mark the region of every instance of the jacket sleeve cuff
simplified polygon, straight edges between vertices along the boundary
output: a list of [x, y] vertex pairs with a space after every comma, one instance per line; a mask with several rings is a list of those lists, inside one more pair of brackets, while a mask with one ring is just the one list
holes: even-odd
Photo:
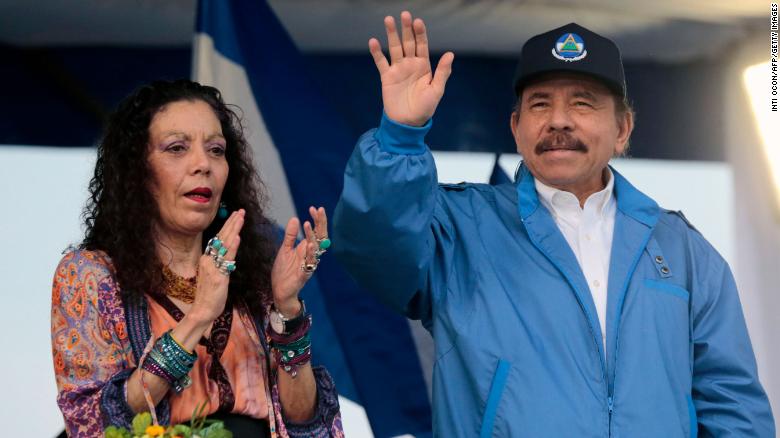
[[[287, 434], [290, 438], [319, 436], [336, 437], [343, 437], [343, 430], [337, 393], [334, 382], [325, 368], [319, 366], [312, 369], [314, 374], [317, 390], [317, 400], [314, 415], [310, 420], [302, 423], [294, 423], [281, 417]], [[281, 407], [276, 386], [274, 384], [274, 404], [278, 403], [277, 412], [281, 412]]]
[[418, 127], [411, 126], [398, 123], [392, 120], [383, 112], [379, 127], [374, 134], [381, 150], [389, 153], [407, 155], [419, 155], [425, 153], [427, 149], [424, 138], [432, 126], [432, 119], [428, 120], [425, 125]]

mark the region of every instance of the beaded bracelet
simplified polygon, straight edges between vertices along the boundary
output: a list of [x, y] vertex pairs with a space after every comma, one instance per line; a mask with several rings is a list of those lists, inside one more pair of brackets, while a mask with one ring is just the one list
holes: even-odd
[[165, 369], [176, 378], [179, 378], [188, 373], [191, 368], [187, 363], [183, 363], [178, 359], [172, 355], [170, 351], [165, 351], [157, 344], [154, 349], [150, 352], [150, 356], [162, 367]]
[[291, 350], [300, 350], [305, 348], [311, 345], [311, 341], [310, 337], [308, 333], [304, 333], [303, 335], [297, 338], [292, 337], [282, 338], [276, 338], [272, 336], [271, 342], [271, 346], [276, 349], [281, 350], [285, 352]]
[[294, 350], [304, 348], [311, 344], [310, 338], [307, 332], [302, 338], [296, 340], [289, 343], [273, 342], [273, 345], [278, 348], [284, 350]]
[[284, 371], [290, 374], [292, 378], [297, 377], [298, 369], [302, 366], [310, 362], [311, 358], [311, 351], [307, 350], [305, 354], [298, 356], [292, 360], [288, 361], [280, 360], [279, 356], [277, 351], [277, 360]]
[[290, 365], [301, 364], [306, 361], [307, 357], [311, 357], [311, 350], [309, 347], [298, 355], [287, 357], [281, 356], [280, 360], [283, 365]]
[[149, 352], [142, 364], [142, 369], [160, 377], [167, 381], [177, 393], [181, 392], [192, 383], [189, 373], [197, 359], [197, 354], [189, 352], [178, 342], [174, 339], [169, 330], [159, 338]]
[[303, 321], [297, 329], [292, 333], [285, 335], [276, 333], [272, 330], [268, 331], [275, 359], [278, 365], [293, 378], [297, 377], [298, 368], [310, 362], [311, 358], [311, 339], [309, 335], [309, 330], [311, 326], [311, 315], [306, 315]]
[[142, 365], [142, 369], [160, 377], [167, 381], [171, 382], [175, 380], [173, 376], [155, 360], [145, 360]]
[[168, 360], [159, 350], [153, 349], [149, 355], [149, 359], [155, 363], [155, 365], [172, 377], [168, 381], [173, 381], [177, 380], [187, 373], [189, 370], [176, 364], [172, 361]]
[[193, 352], [189, 352], [183, 348], [180, 343], [173, 338], [169, 329], [161, 338], [161, 342], [158, 345], [163, 352], [168, 353], [178, 362], [190, 368], [195, 362], [198, 356]]
[[298, 349], [292, 350], [288, 350], [276, 349], [279, 353], [280, 359], [283, 362], [289, 362], [311, 350], [311, 345], [306, 345], [305, 347]]
[[299, 356], [303, 354], [308, 350], [310, 350], [310, 346], [308, 345], [304, 347], [299, 349], [291, 349], [285, 350], [279, 349], [280, 354], [283, 361], [291, 360], [293, 358]]

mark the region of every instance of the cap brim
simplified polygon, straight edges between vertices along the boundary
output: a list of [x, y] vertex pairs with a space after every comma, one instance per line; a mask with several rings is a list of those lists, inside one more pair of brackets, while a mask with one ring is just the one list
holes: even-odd
[[516, 81], [514, 86], [516, 97], [519, 97], [523, 89], [528, 85], [542, 79], [545, 75], [557, 73], [563, 73], [579, 75], [589, 77], [598, 81], [605, 85], [610, 91], [621, 98], [625, 97], [625, 90], [623, 85], [616, 82], [607, 77], [589, 72], [581, 71], [575, 71], [568, 69], [550, 69], [536, 72]]

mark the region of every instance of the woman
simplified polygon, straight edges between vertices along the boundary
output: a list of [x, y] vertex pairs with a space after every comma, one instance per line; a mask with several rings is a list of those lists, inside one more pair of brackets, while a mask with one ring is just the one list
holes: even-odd
[[106, 425], [129, 426], [135, 413], [151, 410], [161, 424], [187, 422], [198, 405], [206, 401], [209, 418], [221, 418], [236, 436], [343, 436], [335, 385], [325, 369], [310, 367], [311, 350], [308, 332], [312, 322], [297, 294], [314, 271], [328, 243], [325, 209], [309, 208], [315, 225], [304, 223], [305, 240], [295, 245], [300, 226], [296, 218], [290, 219], [276, 256], [274, 227], [263, 214], [263, 195], [237, 115], [225, 105], [217, 89], [181, 79], [174, 82], [156, 82], [139, 89], [122, 102], [111, 119], [99, 148], [95, 171], [89, 187], [91, 196], [85, 211], [86, 236], [78, 249], [65, 254], [54, 275], [52, 307], [52, 339], [59, 405], [70, 437], [100, 437]]

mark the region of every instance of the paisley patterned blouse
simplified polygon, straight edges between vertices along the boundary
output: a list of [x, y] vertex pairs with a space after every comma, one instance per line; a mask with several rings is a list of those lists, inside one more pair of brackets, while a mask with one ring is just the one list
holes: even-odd
[[[56, 381], [58, 388], [57, 402], [63, 414], [69, 437], [102, 437], [104, 428], [112, 424], [129, 428], [135, 414], [126, 402], [125, 382], [135, 369], [140, 355], [152, 334], [148, 300], [143, 297], [121, 300], [111, 261], [103, 252], [78, 250], [67, 253], [61, 261], [54, 276], [52, 295], [52, 346]], [[272, 437], [343, 437], [337, 394], [332, 379], [324, 368], [314, 367], [317, 390], [317, 404], [314, 418], [305, 424], [295, 424], [285, 420], [279, 399], [275, 368], [265, 358], [271, 358], [264, 333], [257, 336], [262, 347], [262, 374], [271, 384], [263, 385], [265, 392], [260, 399], [266, 400], [269, 423]], [[156, 406], [160, 423], [168, 423], [171, 418], [170, 394]], [[255, 326], [268, 329], [267, 321], [255, 321]]]

